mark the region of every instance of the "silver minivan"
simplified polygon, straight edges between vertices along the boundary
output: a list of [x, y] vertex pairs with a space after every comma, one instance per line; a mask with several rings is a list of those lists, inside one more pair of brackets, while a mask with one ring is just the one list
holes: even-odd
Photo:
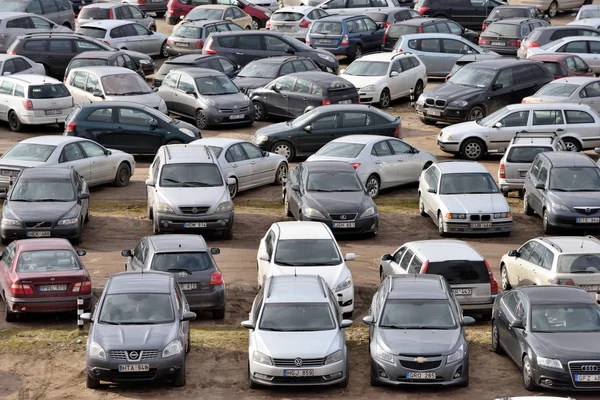
[[75, 27], [74, 15], [73, 8], [69, 0], [3, 0], [1, 4], [0, 10], [4, 12], [20, 12], [41, 15], [59, 25], [72, 29]]
[[0, 32], [3, 32], [0, 36], [0, 53], [5, 53], [6, 51], [15, 40], [19, 36], [32, 33], [45, 32], [73, 32], [70, 28], [57, 24], [50, 20], [44, 17], [23, 12], [0, 12]]

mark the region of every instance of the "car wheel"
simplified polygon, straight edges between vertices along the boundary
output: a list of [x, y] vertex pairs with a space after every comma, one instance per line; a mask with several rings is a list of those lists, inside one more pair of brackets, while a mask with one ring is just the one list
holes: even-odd
[[466, 159], [471, 160], [480, 160], [483, 156], [485, 152], [485, 147], [482, 141], [478, 139], [468, 139], [463, 142], [461, 149], [461, 153]]
[[481, 119], [485, 117], [485, 112], [483, 108], [479, 106], [474, 106], [469, 112], [466, 119], [468, 121], [476, 121]]
[[377, 371], [373, 361], [371, 361], [371, 367], [370, 380], [370, 384], [372, 387], [376, 387], [381, 386], [381, 384], [377, 379]]
[[160, 56], [164, 58], [168, 58], [169, 57], [169, 53], [167, 50], [167, 41], [164, 41], [162, 45], [161, 44], [160, 52]]
[[271, 149], [271, 152], [284, 156], [289, 161], [291, 161], [295, 156], [295, 151], [293, 147], [290, 143], [283, 141], [279, 141], [274, 144]]
[[512, 285], [510, 283], [509, 279], [506, 265], [502, 264], [500, 268], [501, 276], [501, 283], [503, 291], [507, 291], [511, 289], [512, 289]]
[[353, 53], [351, 57], [350, 56], [351, 60], [355, 60], [361, 58], [362, 56], [362, 47], [359, 45], [355, 45]]
[[419, 209], [420, 215], [425, 217], [426, 216], [428, 215], [426, 211], [425, 210], [424, 202], [422, 197], [423, 196], [419, 195]]
[[565, 145], [565, 149], [568, 151], [576, 152], [580, 152], [581, 150], [581, 146], [578, 141], [572, 138], [564, 138], [563, 141]]
[[375, 175], [370, 175], [368, 179], [367, 180], [367, 188], [371, 187], [372, 188], [368, 189], [368, 193], [371, 198], [375, 198], [378, 196], [380, 189], [380, 182], [379, 178]]
[[123, 162], [118, 167], [114, 182], [114, 185], [118, 187], [124, 187], [128, 185], [130, 181], [131, 175], [131, 170], [128, 164], [124, 162]]
[[493, 321], [492, 322], [491, 341], [492, 351], [493, 351], [497, 354], [502, 354], [504, 353], [499, 343], [499, 331], [496, 320], [495, 320]]
[[418, 99], [423, 92], [424, 87], [423, 85], [423, 81], [421, 80], [417, 81], [417, 82], [413, 91], [413, 97], [414, 101], [418, 100]]
[[223, 308], [224, 309], [213, 310], [212, 313], [212, 319], [217, 320], [223, 320], [225, 316], [225, 309]]
[[284, 198], [284, 212], [287, 217], [293, 217], [293, 215], [290, 210], [289, 205], [289, 196], [286, 194]]
[[225, 240], [232, 240], [233, 238], [233, 222], [232, 220], [231, 225], [228, 229], [222, 231], [222, 238]]
[[11, 111], [8, 116], [9, 129], [14, 132], [18, 132], [22, 130], [22, 125], [20, 120], [16, 112], [15, 111]]
[[443, 223], [443, 216], [441, 212], [439, 212], [438, 215], [438, 232], [440, 236], [444, 237], [446, 234]]
[[208, 118], [204, 110], [200, 109], [196, 111], [195, 119], [196, 123], [196, 125], [199, 129], [203, 130], [208, 128]]
[[91, 377], [90, 376], [88, 372], [86, 370], [86, 387], [90, 389], [96, 389], [100, 387], [100, 381]]
[[254, 18], [252, 18], [252, 28], [255, 30], [260, 30], [261, 26], [260, 21], [258, 19]]
[[252, 26], [249, 25], [245, 27], [245, 30], [252, 30]]
[[522, 367], [523, 369], [522, 373], [524, 387], [529, 391], [534, 391], [537, 387], [534, 380], [531, 362], [528, 355], [524, 355]]
[[231, 199], [233, 199], [236, 195], [238, 191], [238, 183], [237, 179], [233, 178], [235, 179], [235, 183], [233, 185], [229, 185], [229, 191]]
[[543, 220], [543, 230], [545, 234], [550, 234], [554, 233], [555, 230], [553, 226], [550, 224], [549, 219], [548, 213], [546, 209], [544, 209], [542, 218]]
[[186, 384], [186, 359], [184, 356], [184, 360], [181, 368], [175, 377], [172, 383], [174, 387], [184, 387]]
[[385, 279], [385, 277], [382, 266], [380, 265], [379, 271], [380, 279], [380, 283], [382, 283]]
[[152, 220], [153, 220], [152, 225], [153, 229], [153, 233], [154, 235], [158, 235], [161, 234], [160, 229], [160, 228], [158, 225], [158, 221], [156, 217], [153, 217]]
[[275, 176], [275, 179], [273, 183], [275, 185], [283, 185], [284, 181], [287, 177], [288, 167], [287, 163], [281, 163], [281, 165], [279, 166]]
[[388, 89], [384, 89], [381, 94], [380, 97], [379, 107], [383, 109], [388, 108], [390, 105], [391, 101], [391, 97]]
[[191, 350], [191, 332], [188, 327], [187, 343], [186, 354], [188, 354]]
[[255, 121], [262, 121], [266, 119], [265, 108], [263, 104], [259, 101], [253, 101], [254, 109], [254, 117]]
[[530, 206], [528, 202], [528, 196], [527, 192], [524, 191], [523, 194], [523, 202], [524, 214], [528, 216], [532, 216], [534, 213], [534, 211]]
[[557, 17], [556, 16], [558, 12], [558, 5], [556, 1], [553, 1], [550, 5], [548, 9], [548, 16], [551, 18]]
[[5, 307], [4, 306], [5, 313], [5, 321], [8, 322], [15, 322], [17, 319], [17, 313], [11, 312], [8, 303], [6, 300], [6, 296], [4, 301]]

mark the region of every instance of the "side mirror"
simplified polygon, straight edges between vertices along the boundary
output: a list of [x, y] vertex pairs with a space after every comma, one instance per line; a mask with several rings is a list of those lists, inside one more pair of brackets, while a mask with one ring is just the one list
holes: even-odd
[[394, 77], [399, 76], [399, 72], [397, 71], [393, 71], [390, 73], [390, 77]]
[[494, 124], [494, 128], [502, 128], [503, 126], [501, 122], [496, 122], [498, 123]]
[[380, 29], [384, 29], [384, 28], [383, 24], [379, 23], [376, 24], [378, 30]]
[[233, 19], [230, 17], [226, 17], [225, 19], [226, 21], [230, 21]]
[[524, 325], [522, 320], [518, 319], [516, 319], [510, 323], [510, 327], [514, 329], [524, 329]]
[[91, 322], [93, 321], [91, 313], [82, 313], [79, 318], [83, 321], [86, 322]]
[[147, 186], [154, 187], [155, 185], [155, 183], [152, 178], [148, 178], [147, 180], [146, 178], [145, 185]]
[[299, 191], [300, 189], [298, 184], [292, 184], [291, 187], [291, 189], [295, 191]]
[[11, 72], [7, 71], [5, 72], [3, 72], [3, 76], [8, 76], [12, 74]]
[[545, 190], [545, 184], [543, 183], [537, 183], [535, 186], [536, 189]]
[[112, 152], [110, 150], [106, 149], [105, 151], [105, 155], [107, 156], [112, 155]]
[[87, 254], [85, 250], [76, 250], [77, 255], [81, 257], [86, 255]]
[[339, 75], [341, 75], [345, 73], [346, 69], [344, 68], [339, 71]]
[[2, 192], [1, 194], [0, 192], [0, 200], [6, 200], [7, 198], [7, 194], [6, 192]]
[[506, 254], [510, 257], [519, 257], [519, 254], [517, 250], [511, 250]]
[[89, 199], [90, 197], [89, 193], [82, 193], [78, 196], [79, 200]]
[[184, 311], [183, 314], [181, 321], [191, 321], [195, 319], [196, 319], [196, 313], [188, 311]]
[[591, 73], [593, 72], [593, 69], [590, 67], [588, 67], [586, 71], [586, 72]]
[[235, 185], [236, 183], [236, 179], [232, 177], [228, 177], [230, 178], [227, 178], [227, 185], [230, 186]]
[[356, 259], [356, 254], [354, 253], [347, 253], [345, 256], [345, 261], [352, 261]]
[[220, 248], [211, 248], [210, 251], [212, 255], [219, 255], [220, 253]]
[[187, 89], [185, 93], [189, 95], [194, 95], [192, 96], [197, 97], [196, 91], [192, 89]]
[[266, 261], [266, 262], [270, 261], [270, 259], [267, 253], [263, 251], [260, 251], [258, 257], [261, 261]]
[[469, 316], [464, 316], [461, 322], [462, 327], [463, 326], [467, 326], [472, 325], [475, 323], [475, 319], [473, 317]]
[[492, 89], [493, 91], [498, 90], [504, 87], [504, 85], [500, 83], [495, 83], [492, 87]]
[[132, 257], [133, 255], [132, 251], [128, 249], [126, 250], [122, 250], [121, 255], [124, 257]]
[[241, 322], [241, 326], [247, 329], [254, 329], [254, 325], [253, 325], [252, 321], [248, 320]]
[[375, 321], [373, 317], [374, 316], [368, 315], [364, 317], [363, 318], [363, 323], [364, 323], [369, 326], [374, 325]]
[[389, 261], [393, 259], [392, 255], [390, 254], [384, 254], [381, 258], [382, 261]]
[[178, 18], [181, 20], [182, 20], [186, 17], [183, 15], [182, 15]]
[[152, 89], [153, 92], [158, 92], [159, 90], [159, 86], [154, 86]]
[[271, 87], [271, 88], [274, 92], [279, 93], [280, 93], [280, 89], [279, 88], [276, 84]]
[[94, 97], [99, 97], [103, 99], [105, 98], [104, 94], [100, 91], [97, 91], [93, 92], [93, 94]]
[[147, 35], [152, 35], [155, 33], [153, 31], [149, 30], [148, 31]]
[[593, 150], [597, 153], [600, 154], [600, 147], [597, 147]]
[[329, 5], [327, 4], [323, 4], [319, 7], [322, 9], [328, 9], [329, 7]]
[[434, 193], [433, 194], [437, 193], [437, 190], [434, 188], [428, 188], [428, 190], [426, 190], [430, 193]]
[[304, 127], [304, 130], [307, 132], [311, 132], [312, 130], [312, 125], [308, 125]]
[[503, 186], [502, 185], [501, 190], [507, 197], [509, 192], [509, 187], [507, 186]]
[[285, 50], [286, 53], [291, 54], [295, 54], [295, 50], [292, 46], [288, 46]]
[[343, 329], [350, 327], [353, 323], [353, 321], [351, 320], [343, 319], [340, 325], [340, 328]]

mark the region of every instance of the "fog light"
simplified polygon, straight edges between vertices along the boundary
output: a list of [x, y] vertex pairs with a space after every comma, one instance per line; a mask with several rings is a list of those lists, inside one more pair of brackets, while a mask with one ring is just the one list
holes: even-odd
[[168, 221], [164, 221], [163, 224], [163, 225], [166, 229], [169, 225], [169, 222]]
[[171, 373], [175, 372], [175, 368], [171, 367], [169, 370], [170, 374]]
[[543, 378], [542, 383], [545, 385], [549, 386], [553, 386], [553, 381], [549, 379], [544, 379]]
[[336, 379], [342, 377], [342, 372], [338, 372], [331, 374], [329, 377], [329, 379]]
[[100, 371], [96, 369], [94, 369], [93, 372], [96, 376], [100, 375]]
[[227, 224], [225, 221], [222, 221], [221, 224], [224, 228]]
[[378, 369], [379, 375], [380, 377], [385, 378], [387, 379], [388, 377], [385, 371], [382, 367], [378, 365]]
[[270, 377], [266, 375], [258, 373], [255, 373], [254, 376], [260, 379], [266, 380], [270, 380]]
[[372, 230], [374, 230], [376, 227], [376, 223], [373, 223], [370, 228]]
[[21, 307], [21, 311], [26, 311], [27, 310], [26, 306], [22, 306], [24, 307]]
[[461, 378], [462, 374], [462, 370], [463, 368], [461, 365], [456, 371], [454, 375], [453, 374], [453, 379], [457, 379]]

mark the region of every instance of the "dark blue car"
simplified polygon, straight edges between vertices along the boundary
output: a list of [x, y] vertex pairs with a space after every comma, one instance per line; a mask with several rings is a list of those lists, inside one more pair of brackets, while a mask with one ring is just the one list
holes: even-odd
[[381, 24], [377, 24], [370, 18], [364, 15], [352, 16], [341, 16], [337, 15], [320, 19], [313, 23], [307, 35], [306, 43], [316, 48], [327, 50], [336, 55], [344, 55], [353, 60], [361, 57], [363, 53], [371, 51], [380, 51], [385, 30]]

